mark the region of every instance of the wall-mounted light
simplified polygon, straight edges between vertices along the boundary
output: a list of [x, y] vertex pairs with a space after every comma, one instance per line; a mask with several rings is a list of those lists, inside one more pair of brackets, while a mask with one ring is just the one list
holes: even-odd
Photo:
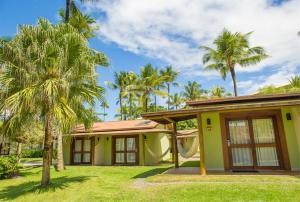
[[288, 120], [292, 120], [292, 118], [291, 113], [286, 113], [286, 119]]
[[209, 118], [207, 118], [206, 123], [207, 121], [207, 125], [211, 125], [211, 119]]
[[97, 139], [98, 143], [100, 139], [99, 140], [99, 136]]
[[145, 135], [143, 135], [143, 139], [146, 140], [147, 140], [147, 136]]
[[107, 137], [106, 140], [109, 141], [109, 137]]

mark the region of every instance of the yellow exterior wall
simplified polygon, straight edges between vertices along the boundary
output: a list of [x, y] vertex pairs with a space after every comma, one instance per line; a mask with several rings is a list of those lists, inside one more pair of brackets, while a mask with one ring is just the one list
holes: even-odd
[[[222, 138], [221, 134], [220, 119], [219, 114], [218, 112], [214, 112], [212, 113], [203, 113], [201, 117], [202, 119], [203, 128], [204, 144], [205, 157], [206, 165], [208, 170], [224, 170], [223, 150], [222, 149]], [[207, 124], [207, 121], [208, 117], [211, 121], [211, 123], [210, 128]]]
[[[298, 124], [298, 128], [300, 124], [299, 120], [299, 116], [295, 113], [294, 112], [292, 107], [283, 107], [281, 111], [282, 111], [282, 115], [284, 128], [286, 139], [288, 150], [291, 165], [291, 169], [294, 170], [300, 170], [300, 156], [298, 140], [299, 140], [299, 130], [294, 126]], [[292, 120], [287, 120], [286, 117], [286, 113], [291, 113], [292, 117]], [[296, 132], [297, 130], [297, 134]]]
[[[203, 113], [201, 117], [202, 118], [204, 139], [204, 145], [206, 165], [208, 170], [220, 170], [224, 169], [224, 165], [222, 145], [221, 127], [220, 118], [220, 113], [224, 112], [213, 112], [211, 113]], [[282, 107], [281, 109], [284, 129], [285, 133], [288, 150], [289, 156], [290, 161], [292, 170], [300, 170], [300, 107]], [[211, 118], [211, 128], [209, 131], [206, 123], [207, 118]], [[286, 118], [286, 113], [292, 113], [292, 120], [288, 121]], [[259, 109], [262, 110], [267, 110], [265, 109]], [[250, 111], [248, 110], [242, 110], [245, 111]]]

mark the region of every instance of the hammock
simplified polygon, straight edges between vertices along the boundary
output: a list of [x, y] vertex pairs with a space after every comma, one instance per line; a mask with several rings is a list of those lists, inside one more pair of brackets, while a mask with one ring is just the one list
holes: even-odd
[[156, 155], [158, 154], [154, 154], [156, 153], [152, 151], [149, 147], [146, 141], [145, 143], [145, 147], [148, 152], [153, 158], [157, 160], [157, 162], [159, 162], [163, 160], [163, 156], [164, 158], [168, 153], [170, 150], [170, 148], [167, 149], [162, 155], [158, 156]]
[[177, 141], [177, 145], [178, 151], [183, 158], [189, 158], [193, 156], [197, 153], [199, 144], [198, 143], [198, 136], [197, 136], [193, 138], [195, 139], [194, 140], [192, 145], [189, 149], [183, 148], [183, 146], [179, 143], [181, 142]]

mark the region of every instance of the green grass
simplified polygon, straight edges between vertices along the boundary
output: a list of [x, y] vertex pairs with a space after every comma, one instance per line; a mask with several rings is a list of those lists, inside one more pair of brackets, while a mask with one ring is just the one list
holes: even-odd
[[21, 161], [21, 163], [31, 163], [42, 162], [42, 158], [22, 158]]
[[[41, 176], [41, 168], [32, 168], [22, 170], [19, 178], [0, 181], [0, 201], [62, 201], [163, 201], [260, 201], [286, 201], [293, 202], [300, 201], [300, 180], [299, 176], [220, 176], [216, 175], [204, 177], [196, 175], [167, 175], [161, 174], [171, 165], [161, 165], [163, 166], [143, 167], [103, 167], [81, 166], [68, 166], [66, 171], [62, 172], [56, 172], [53, 168], [51, 173], [52, 181], [52, 185], [43, 189], [39, 187], [39, 183]], [[146, 186], [133, 186], [135, 181], [140, 178], [146, 178]]]

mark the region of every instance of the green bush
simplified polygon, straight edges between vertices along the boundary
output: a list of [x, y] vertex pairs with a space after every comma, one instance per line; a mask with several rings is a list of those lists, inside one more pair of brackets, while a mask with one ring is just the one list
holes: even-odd
[[16, 157], [17, 156], [0, 156], [0, 179], [5, 179], [10, 178], [16, 174], [18, 170], [17, 162]]
[[38, 158], [43, 156], [43, 150], [41, 149], [26, 149], [28, 150], [23, 150], [22, 155], [23, 158]]

